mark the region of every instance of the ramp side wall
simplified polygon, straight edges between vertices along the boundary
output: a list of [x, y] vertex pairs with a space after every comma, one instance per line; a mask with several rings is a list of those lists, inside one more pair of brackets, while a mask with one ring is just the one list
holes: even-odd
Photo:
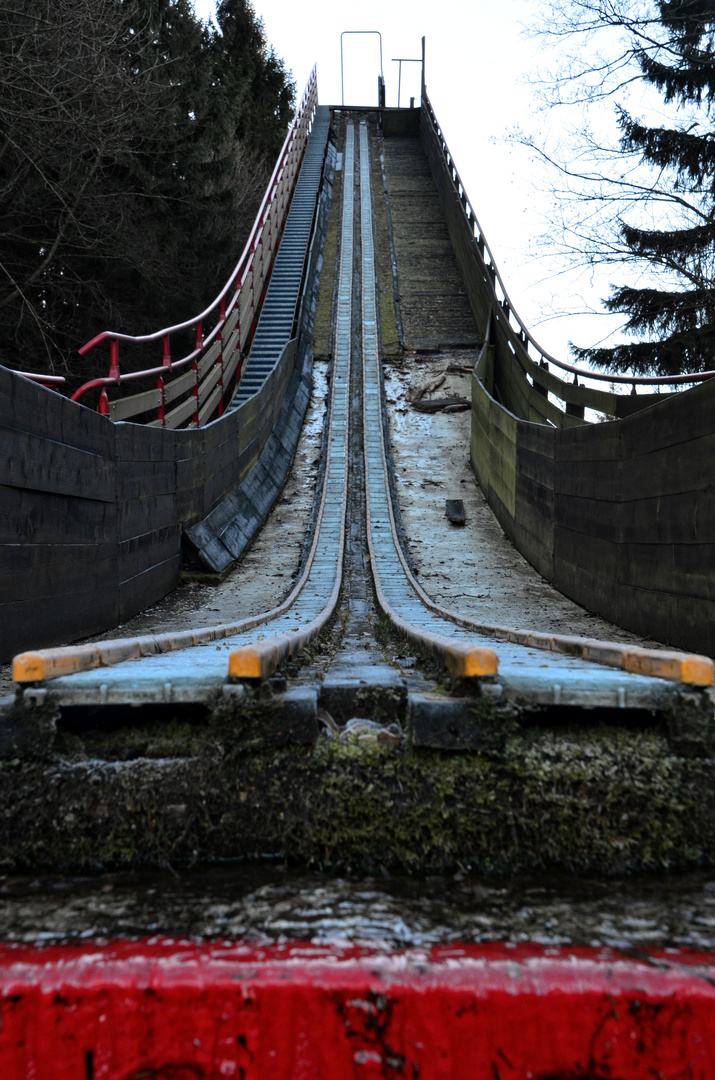
[[206, 516], [228, 492], [235, 489], [249, 474], [271, 434], [295, 366], [295, 349], [288, 349], [259, 394], [234, 411], [204, 428], [170, 431], [129, 423], [116, 423], [0, 366], [0, 661], [26, 649], [45, 647], [96, 634], [115, 626], [159, 600], [179, 582], [182, 529]]
[[681, 648], [715, 655], [715, 394], [715, 380], [664, 399], [622, 419], [587, 425], [560, 414], [560, 426], [537, 421], [530, 408], [522, 420], [509, 390], [519, 365], [519, 344], [490, 285], [490, 275], [466, 217], [432, 122], [423, 110], [420, 131], [445, 211], [452, 241], [477, 322], [487, 341], [473, 377], [471, 458], [475, 474], [505, 533], [534, 567], [567, 596], [618, 625]]

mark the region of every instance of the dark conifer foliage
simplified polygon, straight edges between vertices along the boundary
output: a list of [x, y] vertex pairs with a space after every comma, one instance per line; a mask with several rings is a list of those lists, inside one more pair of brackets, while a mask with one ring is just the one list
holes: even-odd
[[[292, 115], [294, 88], [282, 63], [267, 46], [260, 22], [246, 0], [224, 0], [221, 31], [203, 26], [185, 0], [0, 0], [0, 361], [13, 367], [69, 373], [73, 382], [94, 372], [100, 358], [78, 359], [77, 348], [102, 328], [142, 334], [195, 314], [213, 297], [240, 253]], [[132, 354], [126, 349], [121, 366], [132, 366]]]
[[647, 287], [623, 286], [614, 288], [606, 304], [607, 310], [626, 314], [625, 331], [642, 340], [609, 348], [575, 349], [576, 356], [609, 370], [664, 375], [715, 368], [715, 132], [712, 127], [712, 110], [715, 103], [715, 8], [711, 0], [662, 0], [654, 6], [657, 33], [641, 24], [632, 28], [637, 41], [634, 53], [643, 79], [660, 92], [666, 104], [677, 106], [682, 118], [671, 126], [651, 127], [621, 109], [618, 116], [622, 151], [639, 155], [641, 161], [656, 171], [658, 203], [663, 204], [663, 190], [669, 192], [670, 214], [654, 228], [638, 227], [622, 219], [619, 228], [625, 258], [661, 272], [662, 288], [651, 277]]

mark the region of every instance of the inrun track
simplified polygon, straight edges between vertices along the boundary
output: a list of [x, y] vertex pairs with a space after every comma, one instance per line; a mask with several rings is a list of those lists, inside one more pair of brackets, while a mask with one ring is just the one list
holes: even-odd
[[[502, 638], [507, 635], [432, 602], [417, 582], [400, 543], [390, 489], [382, 387], [368, 121], [348, 121], [345, 128], [344, 177], [335, 323], [335, 349], [325, 454], [324, 484], [313, 538], [301, 577], [279, 608], [256, 614], [231, 628], [198, 631], [199, 643], [183, 649], [175, 637], [160, 654], [114, 662], [110, 651], [132, 653], [131, 640], [63, 650], [17, 658], [14, 665], [17, 681], [36, 684], [44, 680], [32, 664], [55, 664], [58, 676], [47, 683], [48, 703], [61, 707], [171, 703], [215, 703], [222, 696], [240, 697], [244, 684], [270, 677], [282, 661], [298, 654], [333, 619], [341, 592], [348, 492], [356, 489], [355, 456], [362, 451], [356, 441], [363, 439], [367, 542], [373, 585], [379, 608], [399, 634], [444, 665], [455, 677], [483, 680], [482, 693], [492, 703], [515, 702], [537, 708], [546, 705], [646, 710], [663, 713], [676, 708], [683, 695], [683, 682], [707, 682], [712, 668], [705, 659], [683, 657], [681, 662], [698, 668], [694, 677], [682, 676], [676, 659], [674, 681], [624, 671], [626, 648], [591, 641], [586, 648], [593, 660], [566, 653], [579, 651], [572, 641], [557, 636], [541, 642], [536, 635], [522, 645]], [[352, 367], [362, 374], [361, 398], [362, 424], [352, 434], [352, 444], [348, 453], [349, 393]], [[284, 302], [282, 290], [274, 302], [269, 287], [254, 345], [263, 340], [261, 329]], [[666, 671], [656, 652], [644, 652], [643, 670]], [[428, 707], [420, 695], [408, 703], [413, 713]], [[256, 392], [271, 369], [270, 365], [254, 378]], [[91, 669], [60, 675], [63, 664], [80, 669], [86, 664]], [[362, 664], [356, 685], [371, 684]], [[255, 369], [251, 352], [246, 368], [246, 380]], [[330, 704], [317, 695], [318, 707]], [[596, 663], [601, 652], [606, 664]]]
[[[548, 814], [550, 739], [584, 757], [598, 806], [610, 808], [586, 843], [580, 828], [506, 847], [497, 829], [473, 835], [456, 813], [441, 847], [433, 836], [419, 855], [392, 835], [382, 858], [391, 865], [444, 865], [482, 849], [491, 866], [621, 866], [622, 782], [606, 761], [625, 738], [645, 786], [627, 790], [627, 814], [661, 800], [668, 813], [647, 816], [648, 843], [630, 830], [628, 866], [649, 867], [674, 847], [687, 867], [715, 846], [703, 824], [713, 744], [708, 570], [688, 570], [708, 549], [707, 471], [701, 461], [713, 448], [711, 380], [678, 393], [649, 393], [638, 379], [624, 395], [554, 373], [563, 363], [544, 355], [515, 315], [426, 95], [420, 109], [347, 110], [319, 106], [312, 76], [245, 251], [219, 298], [192, 322], [147, 336], [164, 357], [158, 389], [118, 394], [115, 386], [156, 380], [156, 369], [123, 375], [122, 363], [136, 342], [107, 330], [85, 348], [110, 348], [110, 375], [88, 382], [74, 398], [98, 402], [99, 413], [1, 368], [10, 445], [5, 486], [30, 513], [34, 543], [0, 545], [0, 558], [28, 559], [26, 575], [13, 571], [4, 640], [24, 642], [13, 662], [15, 693], [3, 701], [0, 756], [43, 774], [58, 761], [78, 781], [87, 760], [163, 762], [160, 777], [127, 780], [134, 796], [184, 808], [173, 825], [149, 811], [137, 859], [234, 858], [255, 852], [282, 853], [291, 847], [273, 803], [226, 836], [221, 830], [236, 811], [227, 772], [208, 818], [198, 822], [191, 792], [219, 746], [221, 767], [261, 770], [262, 754], [280, 748], [281, 786], [306, 805], [294, 814], [305, 825], [296, 858], [371, 865], [383, 843], [378, 832], [363, 847], [337, 829], [329, 842], [314, 815], [328, 805], [292, 774], [294, 766], [318, 769], [318, 787], [343, 768], [340, 748], [377, 747], [409, 769], [456, 751], [493, 770], [481, 781], [480, 796], [501, 806], [503, 766], [534, 787], [539, 814]], [[446, 499], [445, 514], [423, 527], [406, 492], [433, 484], [431, 446], [409, 443], [404, 413], [471, 463], [467, 517], [475, 515], [477, 482], [504, 533], [551, 585], [515, 573], [513, 586], [547, 598], [536, 620], [525, 625], [479, 604], [471, 589], [496, 551], [509, 551], [489, 510], [492, 540], [477, 543], [471, 560], [442, 560], [458, 535], [473, 537], [461, 499]], [[152, 632], [100, 635], [163, 597], [183, 573], [222, 604], [220, 622], [212, 622], [210, 602], [191, 620], [160, 623], [161, 609], [144, 617]], [[280, 492], [303, 487], [304, 544], [290, 589], [251, 607], [253, 595], [270, 597], [269, 576], [288, 581], [293, 567], [272, 521], [289, 521]], [[87, 836], [84, 846], [56, 836], [51, 858], [105, 865], [114, 860], [112, 831], [96, 834], [88, 807], [70, 812]], [[315, 428], [322, 376], [328, 385], [320, 465], [310, 472], [301, 430], [316, 369], [310, 421]], [[601, 638], [585, 632], [589, 615], [550, 588], [553, 584], [616, 625]], [[115, 806], [125, 765], [103, 774], [101, 806]], [[18, 801], [6, 859], [18, 860], [26, 801]], [[42, 810], [61, 820], [75, 780]], [[447, 564], [453, 587], [435, 598], [428, 585]], [[574, 773], [565, 802], [586, 828]], [[418, 790], [401, 786], [402, 814], [417, 812]], [[439, 386], [470, 388], [470, 402]], [[67, 442], [62, 451], [52, 425], [56, 419]], [[252, 584], [243, 569], [252, 562], [259, 569]], [[427, 802], [437, 812], [437, 781]], [[338, 803], [350, 818], [348, 793]]]

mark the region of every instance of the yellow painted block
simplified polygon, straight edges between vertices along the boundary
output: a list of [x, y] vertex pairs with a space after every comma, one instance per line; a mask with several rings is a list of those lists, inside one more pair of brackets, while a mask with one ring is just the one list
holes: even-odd
[[603, 641], [596, 639], [584, 641], [582, 655], [584, 659], [605, 665], [629, 670], [626, 666], [625, 659], [627, 648], [620, 643]]
[[691, 685], [710, 686], [714, 684], [714, 666], [711, 658], [699, 655], [689, 655], [683, 658], [682, 667], [682, 681]]
[[705, 686], [713, 684], [713, 663], [709, 658], [701, 656], [668, 651], [644, 650], [634, 648], [624, 650], [624, 669], [636, 673], [694, 685], [701, 685]]
[[100, 666], [101, 662], [99, 649], [92, 645], [42, 650], [32, 653], [20, 654], [13, 659], [13, 680], [18, 683], [42, 681], [91, 669]]
[[274, 672], [280, 663], [281, 653], [273, 642], [258, 642], [252, 645], [242, 647], [231, 652], [229, 658], [229, 678], [244, 679], [266, 679]]
[[445, 663], [448, 671], [456, 677], [474, 677], [494, 675], [498, 674], [498, 658], [495, 651], [484, 647], [471, 646], [467, 643], [453, 643], [446, 648]]
[[12, 673], [13, 679], [16, 683], [41, 681], [45, 679], [45, 665], [44, 658], [41, 653], [24, 653], [13, 657]]
[[98, 642], [97, 646], [102, 666], [108, 666], [129, 660], [141, 658], [141, 651], [138, 639], [116, 639], [105, 642]]

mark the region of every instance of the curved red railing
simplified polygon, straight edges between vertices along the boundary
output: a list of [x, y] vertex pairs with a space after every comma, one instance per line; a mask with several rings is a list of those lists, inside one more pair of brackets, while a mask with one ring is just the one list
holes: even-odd
[[595, 371], [562, 361], [543, 350], [513, 308], [493, 255], [469, 200], [431, 103], [424, 89], [422, 103], [429, 116], [440, 144], [442, 153], [458, 195], [462, 209], [469, 223], [492, 282], [497, 299], [512, 328], [520, 337], [525, 347], [531, 345], [537, 356], [530, 358], [541, 364], [547, 363], [586, 379], [631, 385], [671, 385], [702, 382], [715, 377], [715, 370], [666, 376], [639, 376], [617, 375]]
[[65, 377], [25, 371], [16, 371], [16, 373], [31, 381], [39, 383], [49, 388], [57, 387], [66, 383]]
[[[318, 102], [316, 69], [314, 66], [299, 106], [284, 143], [246, 245], [225, 286], [211, 304], [194, 318], [147, 335], [133, 336], [111, 331], [101, 332], [80, 348], [79, 353], [84, 356], [107, 340], [111, 346], [108, 376], [91, 379], [72, 394], [72, 400], [79, 401], [91, 390], [100, 389], [98, 411], [115, 420], [124, 420], [152, 411], [157, 415], [148, 425], [175, 428], [181, 426], [201, 426], [215, 414], [222, 415], [225, 401], [234, 379], [239, 382], [244, 348], [252, 340], [257, 319], [285, 223]], [[120, 369], [119, 344], [138, 345], [161, 341], [161, 363], [141, 371], [122, 373]], [[135, 395], [109, 400], [106, 388], [153, 378], [157, 378], [156, 385]], [[180, 359], [172, 360], [172, 336], [188, 330], [194, 330], [194, 348]], [[206, 334], [205, 323], [214, 314], [217, 320]], [[176, 379], [167, 380], [167, 374], [186, 368]]]

